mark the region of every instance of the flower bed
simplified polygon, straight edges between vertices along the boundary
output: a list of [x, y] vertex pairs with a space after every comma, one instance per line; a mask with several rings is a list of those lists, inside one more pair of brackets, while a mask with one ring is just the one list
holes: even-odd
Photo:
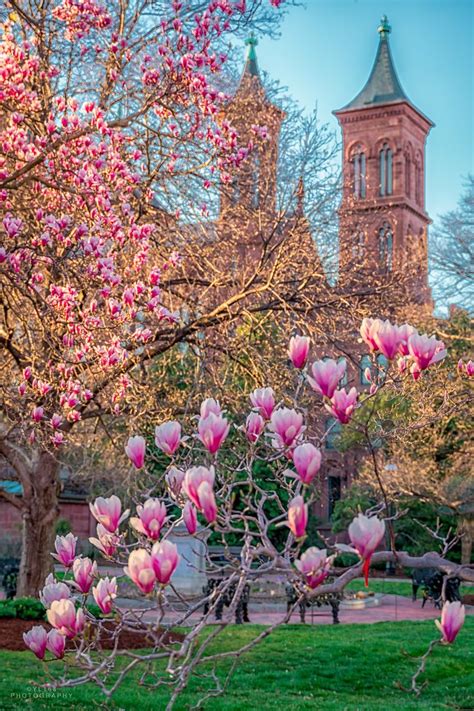
[[[0, 649], [14, 651], [25, 651], [25, 643], [23, 639], [23, 633], [28, 632], [31, 628], [31, 621], [14, 618], [0, 619]], [[135, 649], [148, 648], [153, 645], [153, 641], [143, 630], [137, 631], [129, 629], [125, 630], [121, 630], [119, 634], [118, 649]], [[103, 649], [112, 649], [114, 645], [114, 623], [111, 621], [106, 621], [103, 626], [104, 633], [101, 639], [100, 646]], [[165, 643], [172, 643], [182, 641], [184, 637], [180, 633], [172, 632], [165, 637]], [[52, 628], [48, 623], [39, 621], [37, 624], [42, 626], [48, 631]], [[74, 646], [70, 642], [71, 648]]]

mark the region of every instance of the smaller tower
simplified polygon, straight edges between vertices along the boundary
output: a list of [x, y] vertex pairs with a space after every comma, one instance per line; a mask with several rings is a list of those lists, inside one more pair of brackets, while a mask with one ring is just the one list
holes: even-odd
[[382, 275], [392, 272], [407, 275], [410, 299], [417, 303], [431, 304], [428, 276], [427, 228], [430, 221], [425, 209], [424, 167], [426, 138], [433, 124], [409, 99], [402, 88], [395, 69], [389, 45], [390, 26], [385, 15], [378, 28], [379, 44], [374, 64], [366, 84], [353, 100], [341, 109], [334, 112], [341, 126], [343, 137], [343, 197], [340, 210], [340, 256], [341, 274], [350, 279], [365, 273]]
[[[256, 53], [257, 39], [252, 35], [245, 41], [248, 48], [244, 69], [236, 92], [226, 109], [226, 117], [238, 132], [239, 144], [245, 145], [251, 142], [254, 146], [250, 156], [235, 173], [231, 184], [223, 184], [221, 194], [221, 217], [225, 216], [227, 220], [232, 219], [232, 212], [239, 212], [239, 220], [245, 219], [244, 212], [250, 214], [259, 211], [270, 217], [275, 214], [276, 206], [278, 148], [281, 123], [284, 118], [284, 112], [268, 100], [259, 73]], [[259, 139], [256, 131], [257, 127], [266, 127], [268, 138], [263, 141]]]

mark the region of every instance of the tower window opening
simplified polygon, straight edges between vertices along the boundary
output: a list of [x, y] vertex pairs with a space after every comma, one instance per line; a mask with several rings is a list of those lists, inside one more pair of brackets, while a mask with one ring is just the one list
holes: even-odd
[[411, 159], [408, 153], [405, 157], [405, 191], [407, 197], [411, 197]]
[[328, 516], [330, 520], [334, 512], [335, 507], [336, 503], [340, 500], [342, 495], [341, 486], [341, 478], [338, 476], [328, 476]]
[[391, 227], [388, 223], [384, 223], [379, 232], [379, 254], [381, 267], [388, 271], [392, 271], [393, 265], [393, 235]]
[[393, 191], [393, 164], [392, 151], [387, 143], [384, 143], [379, 154], [380, 188], [380, 195], [382, 196], [391, 195]]
[[363, 259], [365, 254], [365, 235], [363, 231], [360, 230], [355, 232], [352, 237], [352, 255], [353, 259], [359, 261]]
[[359, 149], [355, 154], [352, 160], [353, 166], [353, 186], [354, 196], [362, 199], [366, 197], [366, 156], [364, 152]]
[[419, 158], [418, 158], [415, 165], [415, 199], [417, 204], [420, 205], [422, 204], [422, 179], [421, 162]]

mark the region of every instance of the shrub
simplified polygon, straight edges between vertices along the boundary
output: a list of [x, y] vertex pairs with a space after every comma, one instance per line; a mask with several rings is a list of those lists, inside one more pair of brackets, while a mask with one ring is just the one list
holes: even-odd
[[17, 613], [14, 601], [10, 600], [2, 600], [0, 603], [0, 618], [17, 618]]
[[25, 620], [44, 620], [46, 617], [46, 610], [40, 600], [33, 598], [25, 597], [23, 598], [18, 598], [13, 601], [16, 611], [16, 617]]

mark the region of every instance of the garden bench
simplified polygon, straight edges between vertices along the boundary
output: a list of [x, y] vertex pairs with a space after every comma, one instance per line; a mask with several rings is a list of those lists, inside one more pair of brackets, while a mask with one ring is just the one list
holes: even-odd
[[[435, 568], [423, 568], [412, 571], [412, 600], [416, 601], [418, 588], [423, 587], [423, 594], [422, 609], [428, 600], [432, 600], [436, 608], [441, 608], [443, 600], [442, 599], [443, 583], [444, 577], [442, 573]], [[460, 600], [460, 579], [456, 577], [447, 579], [445, 587], [445, 597], [447, 601], [451, 602]]]
[[303, 594], [302, 598], [302, 591], [292, 583], [288, 582], [285, 586], [285, 590], [287, 602], [287, 612], [289, 613], [291, 609], [299, 600], [298, 604], [301, 622], [305, 624], [306, 609], [315, 606], [320, 607], [324, 605], [330, 605], [333, 619], [333, 624], [339, 624], [339, 609], [342, 598], [342, 593], [326, 593], [310, 598]]
[[[237, 588], [238, 582], [233, 583], [223, 592], [219, 595], [218, 588], [226, 578], [213, 577], [208, 579], [207, 584], [203, 587], [203, 591], [207, 598], [204, 607], [204, 614], [208, 613], [210, 606], [214, 601], [218, 594], [219, 596], [215, 609], [215, 619], [220, 621], [222, 618], [224, 607], [229, 607], [233, 601]], [[248, 606], [250, 594], [250, 584], [246, 583], [238, 600], [235, 610], [235, 624], [241, 624], [244, 622], [250, 622], [248, 614]]]

